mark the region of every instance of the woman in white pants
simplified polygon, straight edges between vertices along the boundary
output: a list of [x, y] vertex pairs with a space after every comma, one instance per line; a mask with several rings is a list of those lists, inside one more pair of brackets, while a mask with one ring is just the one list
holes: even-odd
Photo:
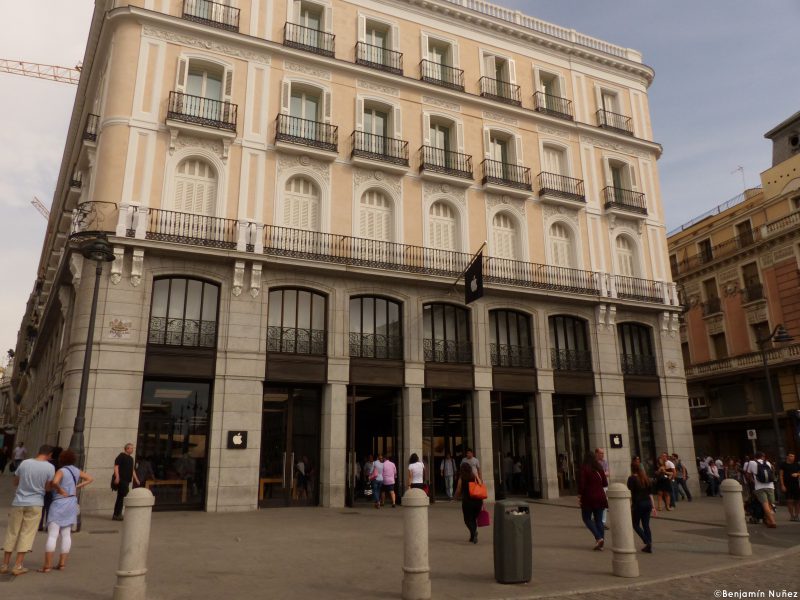
[[56, 569], [64, 570], [71, 545], [71, 526], [77, 523], [78, 510], [77, 490], [93, 482], [93, 477], [74, 466], [77, 457], [74, 452], [68, 449], [62, 452], [59, 457], [59, 469], [56, 473], [52, 483], [53, 500], [47, 517], [47, 528], [48, 536], [45, 548], [45, 560], [40, 572], [47, 573], [53, 569], [53, 556], [56, 548], [57, 538], [61, 535], [61, 552]]

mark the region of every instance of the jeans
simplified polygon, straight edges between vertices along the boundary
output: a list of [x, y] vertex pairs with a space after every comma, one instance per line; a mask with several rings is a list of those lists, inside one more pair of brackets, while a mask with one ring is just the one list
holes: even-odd
[[117, 491], [117, 495], [115, 504], [114, 509], [114, 516], [122, 516], [123, 513], [124, 499], [127, 495], [129, 491], [130, 486], [130, 482], [126, 482], [120, 481], [119, 486]]
[[688, 487], [684, 478], [678, 478], [676, 481], [676, 486], [677, 490], [681, 497], [687, 499], [691, 502], [692, 498], [690, 491], [689, 493]]
[[602, 521], [602, 516], [604, 509], [600, 508], [596, 509], [585, 509], [581, 508], [581, 513], [583, 521], [586, 526], [597, 540], [604, 539], [604, 527]]
[[650, 527], [650, 522], [652, 507], [650, 500], [649, 499], [638, 502], [632, 506], [632, 517], [633, 529], [646, 545], [651, 545], [652, 541], [652, 537]]
[[383, 482], [376, 479], [372, 480], [373, 500], [375, 504], [379, 504], [380, 502], [382, 487]]
[[675, 507], [678, 499], [677, 488], [677, 484], [675, 480], [671, 480], [670, 485], [670, 495], [671, 507]]
[[712, 476], [709, 477], [709, 482], [708, 495], [713, 497], [715, 496], [719, 496], [720, 479]]
[[445, 475], [444, 478], [445, 482], [446, 494], [448, 498], [453, 499], [453, 489], [454, 475]]

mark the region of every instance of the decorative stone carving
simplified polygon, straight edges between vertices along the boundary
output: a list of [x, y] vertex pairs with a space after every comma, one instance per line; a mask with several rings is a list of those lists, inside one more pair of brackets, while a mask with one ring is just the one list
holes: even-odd
[[768, 309], [766, 300], [761, 300], [756, 303], [752, 303], [745, 308], [747, 324], [751, 325], [762, 322], [768, 321]]
[[363, 184], [371, 182], [380, 182], [382, 187], [388, 187], [396, 198], [400, 196], [402, 187], [401, 176], [390, 175], [379, 171], [374, 171], [366, 169], [353, 168], [353, 180], [354, 188], [359, 189]]
[[284, 60], [284, 67], [286, 71], [291, 71], [318, 78], [330, 81], [332, 77], [330, 71], [312, 66], [296, 63], [287, 59], [288, 60]]
[[493, 111], [488, 111], [484, 110], [483, 113], [483, 118], [497, 121], [505, 123], [514, 126], [518, 126], [519, 122], [518, 119], [513, 117], [504, 115]]
[[122, 275], [124, 263], [125, 248], [116, 246], [112, 248], [115, 258], [111, 263], [110, 269], [111, 271], [110, 280], [113, 285], [119, 284], [122, 278]]
[[759, 257], [759, 263], [761, 267], [771, 267], [774, 263], [774, 253], [766, 253]]
[[132, 325], [132, 321], [116, 318], [109, 321], [109, 326], [108, 337], [111, 339], [128, 339], [130, 336]]
[[642, 158], [652, 158], [649, 154], [641, 151], [631, 146], [598, 138], [588, 135], [580, 135], [580, 141], [595, 146]]
[[423, 103], [435, 106], [449, 110], [457, 112], [461, 112], [461, 105], [450, 101], [431, 96], [425, 96], [425, 95], [421, 97]]
[[679, 318], [679, 314], [675, 312], [671, 313], [670, 326], [670, 337], [675, 337], [681, 329], [681, 324]]
[[232, 288], [232, 294], [237, 297], [240, 296], [243, 288], [243, 284], [245, 267], [245, 261], [235, 261], [234, 268]]
[[606, 319], [606, 326], [610, 329], [616, 328], [616, 317], [617, 307], [613, 305], [609, 305], [608, 307]]
[[718, 315], [706, 319], [706, 325], [709, 335], [713, 335], [725, 332], [724, 331], [724, 320], [723, 315]]
[[775, 263], [781, 261], [794, 256], [794, 248], [792, 246], [788, 246], [775, 250], [772, 255]]
[[664, 311], [661, 315], [661, 329], [665, 334], [669, 332], [670, 323], [671, 317], [670, 313], [668, 311]]
[[445, 193], [449, 199], [454, 201], [459, 204], [462, 208], [466, 208], [466, 190], [461, 188], [453, 188], [446, 184], [442, 184], [425, 181], [423, 183], [423, 197], [427, 199], [433, 196], [440, 196]]
[[396, 88], [379, 83], [372, 82], [372, 81], [358, 79], [357, 86], [360, 88], [378, 92], [394, 96], [399, 96], [400, 93], [398, 88]]
[[130, 283], [133, 287], [137, 287], [141, 282], [143, 267], [144, 249], [133, 249]]
[[211, 40], [206, 37], [200, 37], [193, 35], [188, 35], [165, 30], [147, 25], [143, 27], [143, 36], [165, 40], [177, 44], [214, 52], [226, 55], [240, 58], [263, 64], [271, 64], [271, 59], [270, 55], [264, 54], [241, 48], [231, 44], [221, 43]]
[[490, 194], [486, 194], [486, 202], [487, 210], [492, 211], [497, 207], [501, 207], [513, 211], [525, 224], [526, 202], [522, 199], [512, 198], [505, 195], [501, 196]]
[[606, 319], [607, 305], [603, 304], [599, 304], [596, 308], [596, 321], [599, 327], [606, 328]]
[[288, 171], [293, 171], [297, 172], [310, 171], [316, 174], [324, 181], [326, 185], [330, 185], [330, 169], [329, 164], [312, 158], [306, 155], [297, 156], [279, 155], [278, 162], [278, 176]]
[[262, 263], [252, 263], [251, 270], [250, 290], [249, 291], [251, 297], [256, 298], [259, 294], [262, 284]]
[[540, 124], [537, 126], [537, 130], [542, 133], [553, 135], [568, 140], [570, 139], [569, 131], [562, 129]]
[[58, 297], [62, 318], [66, 319], [68, 314], [69, 309], [72, 301], [72, 294], [68, 285], [60, 285], [58, 288]]
[[72, 284], [76, 291], [80, 285], [80, 284], [84, 259], [83, 256], [77, 253], [74, 253], [70, 255], [69, 269], [72, 276]]
[[[169, 151], [170, 155], [174, 154], [175, 150], [186, 148], [198, 148], [210, 151], [223, 160], [227, 159], [227, 149], [225, 144], [218, 140], [203, 138], [181, 134], [178, 129], [170, 128], [170, 142]], [[230, 144], [230, 140], [223, 140], [228, 142], [228, 148]]]
[[542, 204], [542, 210], [545, 222], [547, 222], [558, 217], [566, 219], [572, 223], [573, 225], [577, 227], [579, 222], [578, 215], [579, 208], [573, 209], [562, 206], [553, 206], [549, 204]]
[[672, 361], [668, 361], [666, 364], [667, 369], [670, 374], [674, 374], [677, 370], [678, 366], [676, 362]]

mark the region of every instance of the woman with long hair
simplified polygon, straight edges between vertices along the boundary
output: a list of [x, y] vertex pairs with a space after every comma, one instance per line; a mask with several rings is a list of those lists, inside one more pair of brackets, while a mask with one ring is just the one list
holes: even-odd
[[632, 496], [632, 517], [633, 529], [646, 545], [641, 550], [646, 553], [652, 553], [652, 536], [650, 528], [650, 519], [656, 510], [651, 492], [652, 484], [645, 471], [640, 464], [632, 463], [631, 468], [631, 474], [626, 482]]
[[657, 494], [657, 511], [662, 510], [661, 505], [662, 500], [667, 511], [673, 510], [670, 507], [671, 483], [670, 475], [666, 463], [666, 457], [662, 455], [658, 458], [655, 476], [655, 490]]
[[597, 459], [593, 451], [586, 454], [578, 479], [578, 498], [583, 521], [595, 538], [595, 545], [594, 550], [602, 550], [604, 545], [604, 526], [602, 520], [603, 511], [608, 508], [608, 503], [604, 488], [608, 487], [608, 482], [603, 468]]
[[420, 462], [417, 453], [412, 453], [409, 459], [408, 475], [407, 486], [408, 488], [425, 489], [424, 478], [424, 471], [425, 473], [424, 463]]
[[460, 496], [462, 500], [462, 510], [464, 522], [470, 533], [470, 537], [469, 542], [476, 544], [478, 539], [477, 526], [477, 518], [481, 510], [483, 503], [483, 499], [475, 499], [470, 496], [469, 482], [480, 481], [474, 473], [470, 464], [463, 462], [459, 469], [459, 477], [455, 493], [456, 498]]

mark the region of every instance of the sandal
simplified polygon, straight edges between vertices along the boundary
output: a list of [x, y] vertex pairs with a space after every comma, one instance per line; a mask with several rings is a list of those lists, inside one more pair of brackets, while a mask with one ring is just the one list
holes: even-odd
[[66, 566], [67, 565], [61, 564], [60, 564], [55, 567], [53, 567], [57, 570], [61, 571], [65, 570]]
[[0, 575], [7, 574], [9, 571], [9, 567], [7, 564], [3, 564], [1, 565], [0, 566]]
[[29, 572], [28, 568], [22, 567], [15, 567], [11, 572], [13, 576], [17, 576], [25, 574]]
[[39, 569], [37, 569], [37, 572], [42, 573], [47, 573], [51, 572], [52, 568], [50, 567], [42, 567]]

